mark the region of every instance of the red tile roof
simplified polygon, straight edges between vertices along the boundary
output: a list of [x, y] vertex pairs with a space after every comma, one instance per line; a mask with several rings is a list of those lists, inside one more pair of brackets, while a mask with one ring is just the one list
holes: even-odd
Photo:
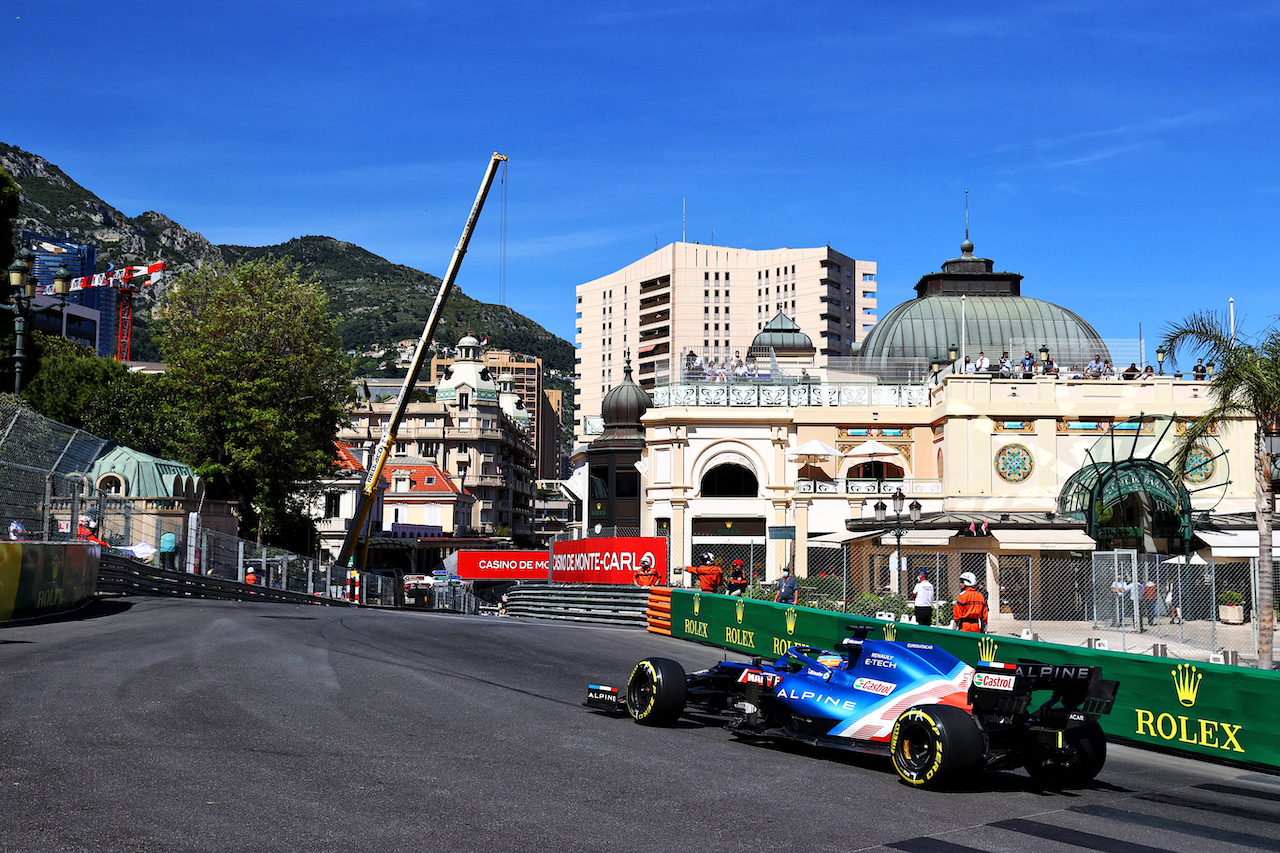
[[340, 441], [335, 441], [336, 451], [336, 457], [333, 463], [334, 470], [364, 473], [365, 468], [353, 452], [350, 444]]
[[[430, 464], [404, 464], [388, 463], [383, 469], [383, 478], [388, 484], [387, 496], [390, 500], [395, 493], [394, 488], [394, 478], [401, 472], [408, 472], [410, 481], [409, 494], [423, 494], [443, 496], [460, 494], [460, 490], [449, 474], [438, 466]], [[434, 478], [433, 483], [427, 483], [427, 478]]]

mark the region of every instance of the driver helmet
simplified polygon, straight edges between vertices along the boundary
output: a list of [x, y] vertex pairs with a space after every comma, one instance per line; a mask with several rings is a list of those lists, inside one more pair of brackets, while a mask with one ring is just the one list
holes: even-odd
[[969, 587], [976, 586], [977, 580], [973, 572], [965, 572], [960, 575], [960, 580], [963, 585]]
[[710, 552], [706, 552], [703, 556], [703, 560], [705, 565], [710, 565], [714, 564], [715, 560], [714, 554]]
[[650, 558], [647, 556], [641, 557], [640, 565], [641, 567], [648, 568], [651, 564]]
[[742, 568], [744, 564], [741, 559], [735, 559], [732, 564], [734, 568]]

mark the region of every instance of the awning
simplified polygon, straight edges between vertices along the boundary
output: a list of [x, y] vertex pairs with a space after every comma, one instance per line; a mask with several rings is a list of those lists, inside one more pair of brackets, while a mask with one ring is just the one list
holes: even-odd
[[652, 344], [639, 348], [637, 352], [638, 356], [642, 356], [649, 352], [653, 351], [657, 346], [657, 344]]
[[835, 548], [852, 541], [871, 538], [884, 534], [884, 530], [870, 530], [854, 532], [846, 530], [809, 537], [807, 541], [810, 546]]
[[[904, 534], [901, 541], [902, 546], [942, 546], [947, 544], [951, 537], [957, 535], [957, 531], [953, 529], [916, 529]], [[896, 537], [890, 534], [885, 534], [880, 541], [882, 545], [896, 547], [897, 543]]]
[[1095, 550], [1096, 542], [1079, 529], [993, 529], [992, 533], [1003, 549], [1036, 550], [1067, 550], [1071, 551]]
[[[1208, 544], [1213, 557], [1228, 558], [1255, 558], [1259, 556], [1259, 538], [1257, 530], [1244, 530], [1224, 532], [1197, 530], [1196, 535]], [[1273, 531], [1273, 555], [1276, 546], [1280, 541], [1280, 533]]]

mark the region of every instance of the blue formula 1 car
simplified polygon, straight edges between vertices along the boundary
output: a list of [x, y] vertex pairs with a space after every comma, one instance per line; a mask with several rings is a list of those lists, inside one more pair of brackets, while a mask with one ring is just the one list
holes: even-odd
[[[1097, 719], [1111, 710], [1119, 683], [1102, 679], [1098, 667], [1053, 665], [1025, 660], [1015, 663], [983, 663], [975, 670], [935, 644], [868, 640], [865, 627], [849, 626], [855, 633], [833, 651], [795, 645], [775, 661], [726, 661], [688, 675], [677, 661], [661, 658], [642, 659], [634, 668], [624, 690], [599, 684], [588, 685], [586, 706], [610, 713], [627, 713], [641, 725], [672, 724], [690, 708], [727, 719], [726, 728], [739, 738], [750, 740], [783, 740], [889, 756], [902, 779], [913, 786], [947, 786], [978, 770], [1026, 768], [1033, 780], [1048, 788], [1080, 786], [1095, 778], [1105, 763], [1106, 740]], [[1045, 691], [1042, 702], [1033, 705], [1033, 692]]]

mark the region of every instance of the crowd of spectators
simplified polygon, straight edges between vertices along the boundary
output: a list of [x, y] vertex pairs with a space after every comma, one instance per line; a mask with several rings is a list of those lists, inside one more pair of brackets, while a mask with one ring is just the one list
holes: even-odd
[[[1078, 365], [1072, 365], [1069, 370], [1063, 371], [1049, 353], [1039, 361], [1031, 351], [1025, 351], [1022, 360], [1014, 362], [1007, 351], [1002, 353], [998, 362], [993, 362], [981, 351], [975, 359], [966, 355], [956, 372], [964, 374], [992, 374], [1004, 378], [1016, 378], [1029, 379], [1039, 376], [1063, 377], [1074, 379], [1144, 380], [1154, 378], [1156, 372], [1150, 364], [1140, 370], [1134, 361], [1121, 372], [1108, 360], [1097, 354], [1082, 368]], [[1207, 379], [1208, 371], [1201, 358], [1192, 369], [1190, 378], [1200, 381]]]
[[687, 350], [684, 362], [684, 376], [687, 381], [742, 381], [760, 378], [756, 356], [749, 352], [744, 359], [739, 351], [735, 351], [733, 356], [720, 359], [714, 356], [705, 361], [693, 350]]

